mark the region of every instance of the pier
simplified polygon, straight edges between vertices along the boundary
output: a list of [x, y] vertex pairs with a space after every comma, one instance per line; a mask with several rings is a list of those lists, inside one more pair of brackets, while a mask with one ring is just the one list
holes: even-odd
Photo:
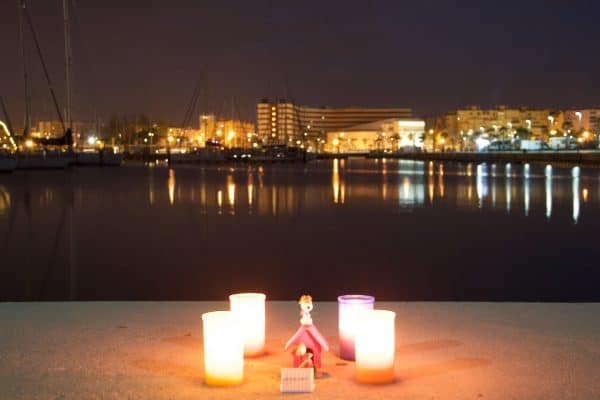
[[349, 153], [329, 154], [319, 155], [319, 158], [343, 158], [354, 157], [377, 158], [400, 159], [427, 161], [452, 162], [499, 163], [538, 163], [572, 165], [600, 166], [600, 151], [548, 151], [534, 152], [515, 151], [511, 152], [408, 152], [404, 153], [400, 152], [390, 153]]
[[[267, 352], [264, 356], [245, 359], [244, 383], [237, 387], [214, 389], [203, 385], [201, 317], [203, 312], [229, 307], [225, 302], [0, 303], [0, 316], [6, 327], [0, 333], [0, 385], [3, 397], [12, 399], [63, 398], [198, 399], [279, 398], [279, 369], [291, 365], [291, 357], [282, 350], [286, 340], [298, 326], [297, 303], [289, 302], [267, 302]], [[483, 303], [390, 302], [378, 306], [397, 312], [395, 383], [379, 386], [360, 385], [354, 378], [354, 363], [338, 358], [337, 303], [316, 303], [313, 319], [332, 346], [332, 350], [324, 354], [323, 377], [316, 380], [315, 397], [331, 399], [367, 398], [424, 399], [438, 398], [449, 399], [591, 399], [600, 397], [600, 383], [598, 376], [600, 325], [592, 316], [600, 314], [599, 304]]]

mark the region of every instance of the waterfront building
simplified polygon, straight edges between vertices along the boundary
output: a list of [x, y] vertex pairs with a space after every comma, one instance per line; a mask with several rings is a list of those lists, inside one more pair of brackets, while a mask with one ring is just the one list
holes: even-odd
[[577, 110], [566, 110], [562, 112], [563, 126], [560, 126], [565, 130], [570, 129], [576, 132], [583, 132], [587, 131], [591, 134], [598, 134], [600, 131], [600, 109], [581, 109]]
[[186, 128], [185, 129], [174, 127], [169, 127], [167, 131], [167, 136], [159, 138], [154, 142], [160, 146], [169, 147], [172, 149], [178, 148], [182, 146], [201, 147], [205, 147], [205, 138], [202, 131], [200, 129]]
[[235, 119], [225, 119], [221, 120], [218, 120], [216, 124], [216, 139], [226, 147], [233, 148], [237, 148], [250, 147], [255, 139], [255, 125], [251, 122]]
[[348, 107], [340, 108], [300, 106], [284, 99], [272, 102], [264, 98], [257, 106], [257, 135], [264, 143], [285, 144], [299, 146], [310, 151], [319, 151], [322, 147], [328, 132], [340, 131], [346, 128], [368, 123], [394, 118], [412, 118], [412, 110], [408, 108], [382, 108]]
[[347, 127], [342, 130], [335, 130], [327, 132], [323, 150], [327, 152], [338, 153], [363, 153], [373, 151], [412, 151], [423, 148], [425, 136], [425, 121], [420, 119], [397, 118], [393, 118]]
[[533, 135], [540, 136], [547, 131], [551, 111], [547, 109], [509, 108], [502, 106], [491, 109], [483, 109], [474, 106], [464, 109], [460, 109], [456, 111], [457, 129], [464, 134], [470, 132], [478, 131], [509, 134], [513, 130], [519, 128], [524, 128], [530, 130]]
[[202, 114], [199, 119], [199, 133], [195, 136], [204, 143], [206, 140], [216, 141], [227, 147], [250, 147], [255, 141], [256, 135], [256, 131], [254, 123], [237, 119], [219, 119], [213, 114]]
[[216, 114], [201, 114], [199, 118], [199, 129], [202, 137], [202, 141], [205, 141], [215, 136], [217, 128], [216, 127]]
[[[99, 138], [99, 128], [95, 122], [74, 121], [72, 123], [73, 143], [74, 147], [81, 147], [86, 145], [90, 141], [94, 141]], [[41, 120], [30, 132], [31, 137], [42, 139], [54, 139], [62, 137], [64, 134], [63, 126], [59, 120]]]
[[550, 133], [559, 123], [556, 112], [548, 109], [510, 108], [503, 106], [487, 109], [483, 109], [478, 106], [472, 106], [465, 108], [459, 109], [443, 116], [443, 125], [430, 126], [426, 129], [431, 130], [436, 139], [432, 146], [437, 150], [443, 149], [456, 150], [471, 150], [475, 148], [475, 141], [477, 137], [504, 139], [513, 138], [517, 133], [526, 134], [532, 137], [543, 138]]

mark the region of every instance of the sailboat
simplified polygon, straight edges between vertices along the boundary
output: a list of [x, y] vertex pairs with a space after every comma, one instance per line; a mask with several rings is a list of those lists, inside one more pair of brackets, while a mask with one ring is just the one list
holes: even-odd
[[124, 153], [118, 151], [118, 149], [113, 147], [107, 147], [109, 148], [104, 148], [87, 152], [83, 151], [75, 153], [75, 165], [84, 166], [121, 166], [124, 159]]
[[[41, 50], [33, 24], [24, 0], [17, 0], [19, 11], [19, 29], [23, 67], [23, 73], [25, 88], [25, 119], [24, 140], [18, 145], [16, 153], [17, 168], [32, 169], [65, 168], [73, 161], [72, 148], [72, 132], [70, 128], [66, 128], [50, 78]], [[23, 19], [27, 22], [39, 57], [56, 111], [63, 127], [64, 134], [61, 138], [38, 139], [30, 136], [31, 120], [31, 98], [29, 90], [29, 80], [25, 41], [23, 29]], [[69, 93], [67, 112], [70, 117], [70, 95]], [[64, 145], [68, 146], [68, 151], [64, 150]], [[62, 6], [68, 5], [65, 0]]]
[[11, 172], [15, 170], [17, 165], [15, 157], [11, 154], [4, 150], [0, 150], [0, 173], [2, 173]]
[[[110, 146], [106, 147], [82, 149], [75, 152], [75, 165], [82, 166], [120, 166], [124, 159], [124, 153], [120, 152], [118, 147], [114, 146]], [[98, 135], [99, 129], [98, 119], [96, 117], [96, 135]]]
[[[24, 136], [28, 139], [24, 141], [25, 147], [20, 147], [17, 153], [17, 167], [31, 169], [64, 168], [72, 164], [85, 165], [121, 165], [125, 156], [114, 149], [102, 149], [93, 153], [75, 152], [73, 148], [71, 76], [72, 53], [71, 48], [69, 9], [69, 0], [63, 0], [63, 10], [65, 54], [66, 88], [66, 105], [64, 119], [59, 106], [40, 48], [35, 31], [24, 0], [18, 0], [19, 8], [20, 33], [22, 46], [23, 68], [26, 96], [26, 106], [25, 129]], [[29, 26], [45, 75], [51, 95], [64, 135], [58, 138], [33, 138], [29, 137], [30, 121], [30, 98], [28, 84], [28, 73], [22, 23], [23, 17]]]

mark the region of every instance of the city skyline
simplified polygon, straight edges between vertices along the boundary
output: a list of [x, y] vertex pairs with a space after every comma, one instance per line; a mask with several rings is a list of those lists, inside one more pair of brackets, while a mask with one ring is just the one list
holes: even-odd
[[[292, 99], [295, 103], [327, 106], [410, 107], [419, 116], [442, 114], [474, 103], [487, 107], [503, 104], [539, 108], [563, 108], [596, 107], [600, 102], [600, 78], [593, 73], [600, 64], [600, 56], [594, 52], [593, 17], [599, 6], [587, 0], [574, 3], [505, 2], [482, 6], [429, 2], [408, 5], [356, 2], [305, 3], [288, 7], [270, 2], [233, 2], [198, 5], [190, 1], [177, 1], [173, 6], [157, 2], [130, 1], [126, 7], [115, 1], [73, 1], [74, 119], [87, 120], [95, 113], [104, 118], [112, 114], [145, 114], [179, 124], [202, 68], [208, 96], [200, 100], [198, 112], [230, 113], [232, 98], [239, 118], [254, 121], [256, 103], [263, 97]], [[4, 61], [0, 66], [0, 75], [6, 78], [2, 92], [15, 126], [23, 125], [23, 87], [17, 16], [17, 1], [0, 5], [0, 17], [7, 33], [0, 40]], [[62, 17], [61, 2], [27, 2], [61, 105], [64, 105], [64, 83]], [[54, 119], [50, 97], [31, 42], [27, 40], [31, 70], [34, 119]]]

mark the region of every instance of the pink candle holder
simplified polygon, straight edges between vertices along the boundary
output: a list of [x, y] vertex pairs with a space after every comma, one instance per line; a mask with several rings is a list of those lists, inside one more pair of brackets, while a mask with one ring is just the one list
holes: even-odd
[[358, 327], [361, 323], [361, 314], [374, 308], [375, 297], [366, 295], [356, 295], [343, 295], [338, 297], [339, 321], [339, 354], [342, 359], [351, 361], [355, 361], [355, 334]]

